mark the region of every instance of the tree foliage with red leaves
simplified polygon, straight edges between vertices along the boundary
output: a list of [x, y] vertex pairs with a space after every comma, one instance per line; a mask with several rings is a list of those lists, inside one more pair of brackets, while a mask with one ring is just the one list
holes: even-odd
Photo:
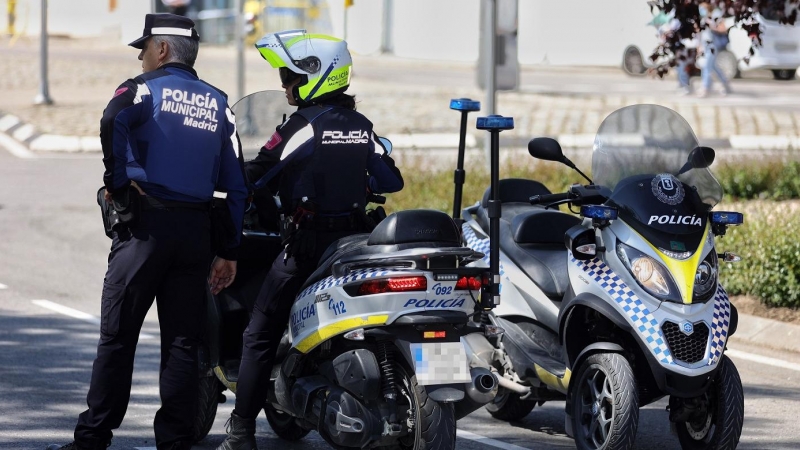
[[662, 41], [649, 58], [655, 65], [653, 71], [659, 76], [664, 76], [670, 68], [676, 65], [684, 47], [683, 39], [692, 39], [699, 35], [708, 25], [700, 14], [699, 5], [703, 3], [709, 3], [712, 8], [719, 8], [725, 17], [734, 17], [733, 26], [742, 28], [751, 39], [752, 43], [748, 55], [743, 59], [747, 62], [750, 56], [754, 55], [755, 48], [762, 45], [761, 37], [762, 31], [759, 23], [754, 16], [758, 13], [767, 14], [772, 18], [776, 18], [780, 23], [793, 25], [797, 19], [800, 0], [732, 0], [726, 1], [682, 0], [652, 0], [648, 2], [653, 12], [659, 11], [672, 18], [677, 19], [679, 25], [668, 32], [664, 33]]

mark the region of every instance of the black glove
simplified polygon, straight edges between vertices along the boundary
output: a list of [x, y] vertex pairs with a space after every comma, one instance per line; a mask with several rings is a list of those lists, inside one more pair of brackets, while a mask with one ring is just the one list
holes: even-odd
[[293, 258], [299, 262], [304, 262], [309, 261], [314, 257], [316, 250], [316, 230], [307, 228], [305, 229], [295, 229], [285, 241], [285, 258]]
[[299, 206], [287, 225], [288, 237], [284, 239], [282, 243], [285, 249], [285, 259], [293, 258], [297, 261], [306, 261], [311, 260], [314, 256], [316, 249], [315, 208], [313, 204], [305, 202]]

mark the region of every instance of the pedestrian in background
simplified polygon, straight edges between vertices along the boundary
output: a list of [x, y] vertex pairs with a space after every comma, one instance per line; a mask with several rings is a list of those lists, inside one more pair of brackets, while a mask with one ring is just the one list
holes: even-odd
[[[128, 45], [140, 50], [143, 74], [121, 84], [103, 113], [100, 135], [103, 150], [105, 198], [124, 221], [111, 232], [113, 239], [102, 294], [101, 332], [87, 399], [88, 409], [79, 416], [73, 441], [60, 449], [104, 449], [111, 443], [112, 431], [120, 426], [129, 402], [135, 349], [145, 316], [156, 298], [161, 335], [160, 395], [162, 404], [153, 421], [157, 449], [188, 450], [194, 440], [193, 424], [198, 394], [198, 347], [205, 324], [207, 281], [215, 293], [231, 284], [236, 272], [235, 255], [247, 193], [241, 153], [233, 116], [224, 93], [199, 79], [193, 67], [198, 52], [199, 37], [190, 18], [169, 14], [147, 14], [143, 36]], [[229, 232], [218, 246], [213, 264], [211, 204], [215, 191], [226, 191], [226, 207]]]
[[700, 42], [703, 48], [703, 54], [705, 59], [705, 63], [701, 69], [701, 74], [703, 89], [698, 95], [703, 98], [711, 93], [712, 83], [712, 75], [715, 75], [723, 87], [722, 95], [733, 93], [729, 82], [720, 68], [717, 63], [717, 58], [720, 52], [726, 49], [728, 43], [727, 28], [723, 19], [723, 14], [721, 10], [717, 8], [711, 9], [710, 3], [704, 2], [699, 5], [699, 11], [704, 28], [701, 34]]

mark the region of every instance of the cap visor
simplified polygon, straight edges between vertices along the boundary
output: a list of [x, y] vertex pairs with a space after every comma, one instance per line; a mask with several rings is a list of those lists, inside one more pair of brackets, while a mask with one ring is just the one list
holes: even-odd
[[139, 49], [143, 49], [146, 41], [150, 36], [144, 36], [135, 40], [128, 44], [130, 46]]

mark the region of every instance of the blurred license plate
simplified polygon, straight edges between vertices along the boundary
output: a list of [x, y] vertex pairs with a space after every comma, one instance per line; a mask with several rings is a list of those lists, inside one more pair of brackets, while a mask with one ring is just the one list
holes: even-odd
[[792, 52], [796, 52], [798, 48], [797, 43], [791, 42], [775, 42], [775, 48], [777, 52], [781, 52], [785, 53]]
[[410, 348], [413, 358], [417, 380], [420, 385], [428, 385], [452, 383], [464, 383], [470, 381], [466, 352], [462, 342], [437, 342], [435, 343], [424, 343], [410, 344]]

